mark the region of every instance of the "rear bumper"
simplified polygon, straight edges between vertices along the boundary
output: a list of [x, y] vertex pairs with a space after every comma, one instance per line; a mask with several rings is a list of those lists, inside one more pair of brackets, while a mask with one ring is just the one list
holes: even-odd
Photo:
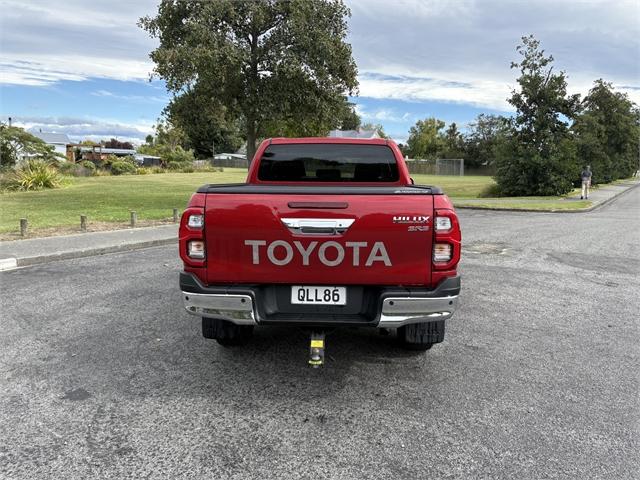
[[279, 324], [286, 324], [322, 326], [369, 326], [381, 328], [395, 328], [414, 323], [441, 321], [449, 319], [457, 308], [460, 289], [460, 276], [444, 279], [434, 290], [411, 288], [381, 287], [372, 288], [362, 300], [362, 304], [369, 303], [368, 307], [362, 307], [357, 313], [345, 314], [332, 307], [317, 307], [312, 311], [283, 312], [278, 310], [276, 301], [271, 294], [272, 290], [256, 285], [204, 286], [194, 274], [182, 272], [180, 276], [180, 284], [184, 306], [188, 313], [199, 316], [224, 319], [240, 325]]

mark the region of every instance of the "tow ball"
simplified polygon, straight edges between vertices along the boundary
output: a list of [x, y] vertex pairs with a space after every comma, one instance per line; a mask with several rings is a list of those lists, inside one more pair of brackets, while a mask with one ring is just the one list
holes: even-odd
[[311, 368], [319, 368], [324, 366], [325, 348], [325, 333], [321, 332], [313, 331], [310, 337], [309, 358], [308, 363]]

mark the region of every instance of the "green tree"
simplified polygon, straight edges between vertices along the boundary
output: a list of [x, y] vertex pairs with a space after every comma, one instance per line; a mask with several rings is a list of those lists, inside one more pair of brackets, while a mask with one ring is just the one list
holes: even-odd
[[464, 137], [464, 153], [465, 165], [470, 167], [484, 165], [490, 165], [494, 164], [496, 156], [496, 148], [509, 136], [509, 119], [498, 115], [484, 114], [479, 114], [474, 122], [470, 123], [468, 131]]
[[257, 138], [287, 132], [298, 132], [302, 134], [325, 134], [334, 126], [346, 102], [344, 95], [353, 93], [357, 86], [357, 70], [351, 54], [351, 46], [346, 42], [348, 9], [341, 0], [218, 0], [214, 1], [182, 0], [161, 0], [157, 16], [142, 18], [138, 24], [160, 43], [151, 54], [156, 74], [166, 81], [168, 89], [178, 97], [190, 88], [201, 87], [212, 95], [214, 103], [225, 107], [227, 118], [240, 117], [247, 140], [247, 155], [250, 160], [254, 155]]
[[558, 195], [570, 191], [577, 167], [575, 147], [569, 134], [568, 120], [574, 117], [579, 103], [579, 95], [568, 96], [566, 90], [567, 85], [565, 72], [553, 73], [553, 56], [545, 56], [545, 52], [540, 47], [540, 42], [532, 36], [522, 37], [522, 44], [515, 49], [522, 57], [521, 61], [512, 63], [510, 68], [518, 68], [521, 74], [517, 81], [519, 85], [519, 90], [514, 90], [508, 100], [516, 109], [516, 114], [511, 124], [511, 136], [498, 150], [496, 166], [496, 180], [499, 188], [505, 195]]
[[640, 113], [637, 106], [629, 100], [628, 96], [620, 92], [615, 92], [611, 83], [599, 79], [594, 82], [594, 86], [583, 100], [581, 113], [576, 117], [572, 129], [576, 137], [578, 156], [583, 164], [592, 166], [593, 175], [592, 182], [597, 183], [608, 182], [631, 176], [638, 169], [638, 152], [640, 152]]
[[342, 130], [356, 130], [360, 128], [361, 124], [361, 119], [355, 109], [355, 105], [351, 103], [347, 103], [345, 106], [338, 119], [338, 123], [337, 127]]
[[439, 158], [450, 159], [455, 159], [464, 158], [464, 140], [463, 136], [458, 129], [456, 123], [452, 122], [443, 134], [441, 134], [442, 142], [442, 150], [437, 154]]
[[152, 137], [151, 141], [139, 146], [137, 150], [139, 153], [161, 157], [162, 160], [165, 164], [169, 162], [189, 162], [194, 160], [194, 155], [192, 150], [183, 148], [187, 140], [184, 132], [180, 128], [175, 126], [170, 122], [161, 118], [155, 126], [155, 136]]
[[228, 108], [215, 99], [215, 95], [208, 91], [205, 85], [199, 84], [192, 87], [187, 87], [181, 95], [174, 97], [165, 111], [169, 121], [184, 133], [183, 146], [194, 150], [199, 157], [210, 157], [217, 153], [237, 151], [243, 143], [241, 131], [243, 126], [235, 114], [229, 114]]
[[418, 120], [415, 125], [410, 128], [409, 135], [407, 142], [407, 151], [410, 158], [421, 159], [435, 159], [443, 149], [444, 143], [443, 137], [440, 132], [445, 126], [445, 122], [433, 117], [422, 120]]
[[49, 163], [54, 163], [65, 159], [56, 153], [53, 147], [21, 128], [0, 123], [0, 167], [13, 167], [20, 160], [27, 157], [35, 159], [39, 159]]

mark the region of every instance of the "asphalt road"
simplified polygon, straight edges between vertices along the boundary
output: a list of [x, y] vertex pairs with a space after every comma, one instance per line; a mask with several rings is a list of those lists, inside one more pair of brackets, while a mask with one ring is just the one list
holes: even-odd
[[305, 367], [307, 335], [297, 330], [259, 328], [250, 346], [228, 350], [201, 338], [198, 320], [182, 311], [177, 284], [178, 261], [174, 246], [60, 262], [2, 273], [0, 324], [0, 478], [166, 478], [255, 479], [287, 478], [394, 479], [398, 478], [637, 479], [640, 471], [640, 357], [639, 353], [640, 187], [605, 207], [587, 214], [552, 214], [461, 211], [465, 249], [462, 269], [464, 285], [462, 307], [448, 326], [446, 341], [425, 353], [405, 352], [396, 347], [393, 338], [372, 331], [344, 330], [327, 337], [328, 367], [318, 372]]

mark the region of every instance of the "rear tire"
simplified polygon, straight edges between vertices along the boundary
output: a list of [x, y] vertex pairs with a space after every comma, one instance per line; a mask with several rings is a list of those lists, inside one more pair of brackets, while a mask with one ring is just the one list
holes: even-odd
[[397, 329], [397, 336], [400, 343], [404, 349], [416, 351], [425, 351], [430, 349], [435, 343], [439, 343], [444, 340], [445, 326], [445, 321], [435, 321], [437, 322], [417, 323], [404, 326]]
[[202, 333], [204, 338], [211, 339], [215, 339], [220, 345], [227, 346], [236, 346], [246, 344], [251, 338], [253, 331], [253, 325], [237, 325], [229, 321], [219, 319], [202, 317]]

